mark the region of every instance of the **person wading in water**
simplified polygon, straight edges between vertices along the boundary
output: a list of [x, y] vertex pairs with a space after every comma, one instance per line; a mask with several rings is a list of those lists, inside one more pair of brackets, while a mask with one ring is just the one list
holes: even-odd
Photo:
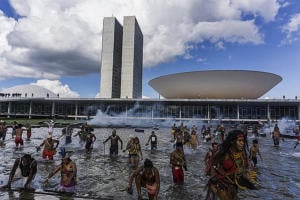
[[207, 188], [207, 192], [206, 199], [208, 200], [217, 198], [223, 200], [238, 200], [238, 189], [256, 189], [254, 184], [256, 180], [256, 175], [254, 171], [249, 172], [250, 166], [248, 161], [247, 150], [247, 142], [246, 137], [241, 130], [232, 130], [227, 136], [223, 143], [219, 147], [219, 149], [215, 155], [213, 160], [212, 175], [208, 181]]
[[140, 142], [138, 137], [134, 137], [129, 140], [126, 147], [127, 148], [123, 150], [124, 153], [127, 149], [129, 152], [129, 160], [132, 168], [135, 169], [138, 167], [139, 162], [140, 158], [141, 160], [143, 159], [143, 155], [142, 154]]
[[93, 129], [89, 130], [86, 136], [86, 146], [85, 144], [86, 153], [90, 154], [91, 153], [93, 148], [93, 144], [96, 140], [96, 136], [91, 132], [92, 130]]
[[30, 156], [32, 155], [28, 154], [26, 154], [21, 157], [22, 158], [17, 158], [14, 163], [13, 167], [10, 173], [7, 185], [6, 185], [2, 188], [6, 188], [10, 189], [11, 188], [11, 184], [13, 181], [14, 176], [18, 168], [19, 170], [20, 168], [21, 176], [24, 177], [24, 189], [30, 189], [30, 185], [34, 178], [37, 172], [37, 163], [35, 159]]
[[121, 151], [123, 148], [123, 142], [119, 136], [117, 135], [116, 134], [116, 129], [113, 129], [112, 131], [112, 135], [107, 138], [103, 143], [105, 146], [105, 143], [109, 140], [111, 140], [110, 153], [110, 155], [111, 157], [116, 156], [118, 155], [119, 145], [118, 147], [118, 142], [120, 142], [121, 146]]
[[[56, 154], [56, 150], [59, 144], [59, 141], [54, 139], [52, 139], [52, 135], [48, 135], [47, 137], [48, 138], [44, 140], [42, 144], [36, 147], [38, 152], [43, 145], [44, 147], [42, 154], [42, 158], [45, 159], [48, 157], [49, 160], [53, 160], [53, 156]], [[55, 146], [53, 145], [56, 144]]]
[[128, 185], [127, 190], [129, 194], [132, 194], [132, 184], [134, 179], [135, 179], [136, 187], [138, 195], [138, 199], [141, 200], [142, 198], [141, 188], [143, 187], [146, 188], [148, 195], [149, 200], [157, 200], [160, 187], [160, 177], [158, 169], [154, 167], [152, 161], [148, 159], [145, 159], [144, 164], [144, 165], [138, 168], [130, 177]]
[[275, 124], [274, 131], [273, 129], [272, 135], [274, 146], [279, 146], [280, 137], [281, 135], [280, 130], [277, 124]]
[[178, 185], [182, 185], [184, 182], [184, 176], [183, 167], [187, 172], [187, 165], [185, 155], [183, 149], [183, 144], [182, 142], [178, 142], [177, 144], [176, 142], [176, 149], [171, 153], [170, 158], [170, 163], [172, 166], [172, 170], [173, 180], [174, 184]]
[[204, 161], [206, 165], [205, 171], [206, 175], [210, 176], [211, 174], [213, 162], [213, 159], [218, 149], [218, 143], [214, 142], [213, 142], [211, 146], [213, 147], [211, 149], [210, 147], [205, 157]]
[[58, 172], [60, 171], [61, 173], [61, 178], [59, 191], [63, 192], [74, 193], [75, 191], [75, 187], [77, 184], [77, 171], [76, 164], [73, 160], [72, 162], [71, 158], [70, 158], [73, 153], [73, 151], [66, 151], [64, 147], [61, 147], [60, 150], [61, 150], [60, 153], [62, 157], [62, 161], [61, 164], [57, 165], [53, 171], [49, 173], [48, 177], [47, 178], [44, 183], [47, 184], [48, 184], [49, 179], [53, 176]]
[[254, 138], [253, 143], [250, 149], [250, 157], [249, 155], [250, 161], [251, 159], [255, 168], [257, 164], [257, 153], [262, 161], [262, 157], [259, 149], [258, 141], [259, 140], [255, 139]]
[[157, 143], [157, 137], [154, 131], [152, 131], [150, 136], [149, 137], [147, 142], [146, 145], [149, 145], [149, 141], [151, 145], [151, 150], [156, 150], [157, 149], [157, 145], [158, 141]]

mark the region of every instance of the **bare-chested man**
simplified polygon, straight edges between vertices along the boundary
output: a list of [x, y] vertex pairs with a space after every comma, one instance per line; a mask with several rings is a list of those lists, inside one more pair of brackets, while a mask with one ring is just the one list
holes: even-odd
[[[37, 147], [37, 151], [38, 149], [39, 151], [40, 147], [44, 146], [43, 152], [42, 154], [42, 158], [45, 159], [48, 157], [49, 160], [53, 160], [53, 156], [54, 156], [56, 152], [56, 148], [58, 147], [59, 143], [59, 141], [54, 139], [52, 139], [52, 135], [49, 134], [47, 138], [47, 139], [44, 140], [42, 144]], [[53, 145], [56, 144], [55, 146]]]
[[22, 138], [23, 128], [22, 130], [23, 125], [22, 124], [18, 124], [17, 128], [15, 132], [15, 142], [16, 148], [19, 148], [19, 144], [21, 146], [23, 146], [24, 143]]
[[116, 129], [113, 129], [112, 131], [112, 135], [107, 138], [103, 143], [104, 144], [109, 140], [111, 140], [110, 152], [110, 156], [117, 156], [118, 154], [118, 148], [119, 150], [118, 142], [120, 142], [121, 146], [121, 151], [123, 148], [123, 142], [119, 136], [117, 135], [116, 134]]
[[258, 141], [259, 140], [255, 139], [253, 140], [253, 144], [250, 149], [250, 161], [251, 159], [254, 165], [255, 168], [257, 164], [257, 153], [262, 161], [262, 157], [259, 149]]
[[273, 131], [272, 134], [274, 145], [275, 146], [279, 146], [280, 135], [280, 133], [281, 135], [280, 130], [277, 124], [276, 123]]

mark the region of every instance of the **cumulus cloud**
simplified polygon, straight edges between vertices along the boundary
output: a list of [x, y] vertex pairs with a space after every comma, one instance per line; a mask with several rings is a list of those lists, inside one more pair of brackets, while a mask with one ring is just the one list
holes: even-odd
[[37, 82], [35, 83], [31, 83], [31, 85], [37, 85], [45, 88], [50, 90], [51, 91], [56, 94], [59, 94], [60, 97], [71, 98], [78, 98], [79, 96], [80, 95], [76, 92], [71, 90], [68, 85], [64, 85], [58, 80], [51, 80], [43, 79], [41, 80], [37, 80]]
[[283, 45], [292, 43], [298, 40], [299, 35], [300, 23], [300, 14], [295, 14], [290, 18], [288, 23], [281, 28], [282, 32], [283, 32], [288, 36], [280, 43]]
[[[20, 19], [8, 18], [0, 11], [0, 68], [1, 72], [0, 79], [11, 77], [29, 77], [39, 79], [58, 79], [62, 76], [79, 76], [99, 72], [101, 60], [102, 32], [102, 22], [104, 17], [115, 16], [122, 24], [123, 16], [135, 15], [144, 35], [144, 66], [148, 67], [169, 61], [179, 56], [190, 58], [189, 50], [205, 41], [212, 43], [217, 48], [225, 49], [227, 43], [244, 43], [262, 44], [264, 39], [255, 21], [256, 16], [260, 16], [266, 23], [274, 20], [280, 6], [277, 0], [230, 0], [225, 1], [213, 0], [173, 0], [169, 1], [153, 0], [109, 0], [70, 0], [66, 1], [60, 0], [10, 0], [11, 5]], [[244, 15], [253, 15], [251, 19], [244, 20]]]

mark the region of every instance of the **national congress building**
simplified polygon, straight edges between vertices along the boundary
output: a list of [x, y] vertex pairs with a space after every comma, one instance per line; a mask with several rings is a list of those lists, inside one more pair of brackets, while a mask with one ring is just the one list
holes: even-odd
[[118, 119], [125, 119], [127, 125], [136, 120], [157, 123], [164, 121], [199, 121], [203, 122], [218, 121], [275, 121], [284, 118], [296, 121], [300, 119], [300, 102], [296, 97], [292, 99], [259, 99], [263, 95], [274, 87], [282, 80], [281, 76], [272, 73], [242, 70], [220, 70], [202, 71], [171, 74], [155, 78], [149, 81], [149, 85], [153, 87], [163, 98], [153, 99], [142, 99], [142, 74], [143, 52], [143, 35], [135, 16], [125, 16], [121, 25], [115, 17], [108, 17], [103, 20], [102, 54], [101, 69], [100, 98], [62, 98], [48, 90], [27, 85], [13, 87], [2, 91], [0, 98], [0, 114], [2, 118], [13, 117], [22, 117], [31, 118], [35, 117], [54, 118], [64, 117], [77, 119], [81, 118], [88, 119], [97, 117], [101, 113], [106, 114], [101, 116], [111, 121]]

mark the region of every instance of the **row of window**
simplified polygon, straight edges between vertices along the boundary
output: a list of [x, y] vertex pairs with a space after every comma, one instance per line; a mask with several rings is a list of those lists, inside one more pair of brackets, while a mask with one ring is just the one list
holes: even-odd
[[[4, 102], [0, 103], [0, 114], [3, 115], [8, 113], [13, 114], [24, 114], [28, 115], [31, 107], [31, 114], [36, 115], [52, 115], [53, 110], [55, 115], [70, 115], [91, 116], [95, 116], [97, 112], [101, 112], [109, 116], [136, 117], [155, 118], [190, 118], [213, 119], [275, 119], [288, 118], [294, 120], [299, 120], [299, 110], [297, 105], [289, 106], [291, 105], [269, 105], [269, 117], [268, 114], [268, 105], [248, 105], [226, 104], [211, 104], [195, 105], [191, 104], [183, 105], [178, 104], [158, 103], [153, 102], [151, 103], [128, 103], [120, 102], [118, 103], [109, 101], [100, 103], [93, 102], [87, 103], [78, 103], [78, 104], [70, 102], [55, 102], [53, 105], [52, 102], [11, 102], [10, 107], [8, 102]], [[54, 109], [51, 108], [54, 104]]]

